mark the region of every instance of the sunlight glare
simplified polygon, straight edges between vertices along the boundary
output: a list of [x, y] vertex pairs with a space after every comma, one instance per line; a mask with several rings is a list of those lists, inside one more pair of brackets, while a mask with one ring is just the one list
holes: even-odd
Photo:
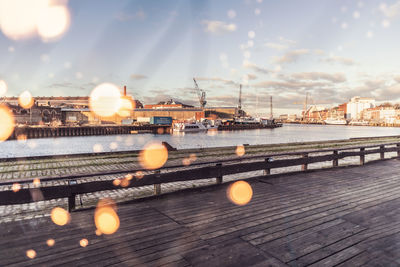
[[166, 162], [168, 158], [168, 152], [167, 148], [163, 145], [158, 143], [148, 143], [140, 153], [139, 156], [139, 161], [142, 167], [152, 170], [161, 168]]
[[253, 193], [252, 188], [247, 182], [243, 181], [237, 181], [230, 185], [227, 190], [227, 196], [230, 201], [234, 204], [241, 206], [248, 204], [251, 201]]
[[113, 84], [109, 83], [104, 83], [99, 85], [91, 92], [89, 101], [89, 105], [92, 112], [101, 117], [109, 117], [114, 115], [120, 110], [122, 103], [121, 94], [119, 88]]
[[21, 107], [25, 109], [28, 109], [32, 107], [34, 103], [34, 100], [30, 92], [28, 91], [24, 91], [24, 92], [20, 94], [18, 101]]
[[69, 27], [70, 23], [70, 15], [69, 11], [67, 7], [62, 5], [51, 5], [53, 6], [48, 6], [41, 11], [39, 18], [37, 23], [38, 33], [44, 41], [50, 41], [55, 40], [62, 36], [66, 31]]
[[14, 131], [15, 123], [13, 115], [10, 109], [6, 106], [0, 105], [0, 143], [8, 139]]
[[62, 208], [58, 207], [54, 208], [53, 208], [51, 212], [51, 220], [56, 224], [60, 226], [62, 226], [68, 224], [70, 221], [70, 216], [69, 212]]

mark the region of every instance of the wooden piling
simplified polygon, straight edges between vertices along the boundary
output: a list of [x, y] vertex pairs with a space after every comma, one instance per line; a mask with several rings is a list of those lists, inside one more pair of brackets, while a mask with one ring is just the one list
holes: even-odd
[[360, 156], [360, 165], [364, 165], [365, 163], [365, 156], [364, 151], [365, 153], [365, 148], [361, 147], [363, 148], [360, 148], [361, 155]]
[[[306, 163], [301, 165], [301, 169], [302, 171], [306, 171], [308, 168], [308, 164]], [[308, 158], [308, 153], [304, 153], [302, 157], [304, 158]]]

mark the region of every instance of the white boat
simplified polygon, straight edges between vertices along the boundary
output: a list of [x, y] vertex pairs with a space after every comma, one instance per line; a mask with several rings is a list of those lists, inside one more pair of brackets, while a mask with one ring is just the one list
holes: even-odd
[[196, 122], [182, 122], [178, 123], [174, 123], [173, 126], [173, 131], [178, 132], [198, 132], [207, 131], [207, 127], [200, 123]]
[[334, 125], [346, 125], [347, 123], [347, 121], [343, 119], [336, 119], [332, 118], [328, 118], [325, 120], [323, 121], [327, 124]]

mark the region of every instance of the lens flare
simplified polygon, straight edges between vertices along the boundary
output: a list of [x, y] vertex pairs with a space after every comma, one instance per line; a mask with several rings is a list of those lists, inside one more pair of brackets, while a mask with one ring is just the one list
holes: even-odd
[[2, 96], [6, 94], [7, 90], [7, 84], [4, 82], [6, 81], [0, 80], [0, 96]]
[[122, 179], [121, 183], [121, 187], [128, 187], [130, 183], [131, 182], [127, 179], [126, 178]]
[[80, 243], [80, 246], [85, 247], [86, 247], [89, 243], [87, 239], [81, 239], [79, 243]]
[[69, 212], [62, 208], [58, 207], [54, 208], [53, 208], [51, 212], [51, 218], [54, 223], [60, 226], [62, 226], [68, 224], [70, 221], [70, 216]]
[[25, 134], [21, 134], [17, 136], [17, 141], [20, 143], [26, 143], [27, 137]]
[[191, 162], [190, 158], [185, 158], [182, 160], [182, 164], [186, 166], [190, 165], [191, 163]]
[[242, 156], [245, 154], [245, 147], [242, 145], [238, 145], [235, 152], [237, 156], [241, 157]]
[[35, 258], [36, 256], [36, 251], [32, 249], [30, 249], [26, 251], [26, 256], [31, 259]]
[[14, 131], [15, 123], [13, 115], [11, 111], [8, 107], [0, 105], [0, 143], [8, 139]]
[[116, 212], [116, 207], [115, 202], [114, 202], [110, 199], [104, 199], [99, 201], [97, 207], [95, 211], [94, 218], [96, 227], [98, 232], [109, 235], [114, 233], [118, 230], [120, 225], [120, 221], [118, 216]]
[[192, 153], [192, 155], [191, 153], [189, 157], [192, 162], [196, 161], [197, 159], [197, 158], [196, 154]]
[[146, 169], [150, 169], [151, 170], [161, 168], [166, 162], [168, 158], [168, 152], [167, 148], [163, 145], [158, 143], [151, 143], [146, 145], [139, 155], [139, 161], [142, 166]]
[[138, 179], [142, 179], [144, 177], [144, 173], [142, 171], [138, 171], [135, 173], [135, 177]]
[[89, 101], [89, 105], [92, 112], [101, 117], [110, 117], [116, 114], [121, 108], [122, 102], [120, 91], [118, 87], [112, 84], [108, 83], [104, 83], [99, 85], [91, 92]]
[[48, 239], [46, 242], [46, 244], [50, 247], [54, 246], [55, 242], [55, 240], [53, 239]]
[[118, 143], [114, 142], [111, 142], [109, 146], [110, 149], [117, 149], [118, 147]]
[[36, 34], [36, 26], [38, 15], [46, 6], [48, 1], [46, 0], [16, 0], [10, 1], [2, 0], [0, 3], [0, 23], [1, 29], [4, 35], [11, 39], [16, 40], [20, 40], [32, 37]]
[[36, 178], [33, 180], [33, 184], [35, 187], [39, 187], [40, 185], [40, 179]]
[[20, 94], [18, 101], [21, 107], [27, 109], [31, 108], [33, 106], [34, 102], [34, 100], [30, 92], [28, 91], [24, 91], [24, 92]]
[[114, 179], [113, 181], [113, 185], [115, 186], [119, 186], [121, 184], [121, 180], [117, 178], [118, 179]]
[[133, 105], [131, 101], [129, 99], [123, 98], [121, 100], [121, 105], [118, 111], [118, 115], [122, 117], [128, 117], [130, 116], [133, 109]]
[[68, 28], [70, 24], [70, 14], [65, 2], [45, 0], [0, 0], [0, 28], [4, 35], [13, 40], [23, 40], [38, 35], [45, 41], [49, 41], [61, 36]]
[[103, 146], [100, 144], [95, 144], [93, 147], [93, 152], [98, 153], [102, 152], [103, 150]]
[[38, 33], [44, 41], [50, 41], [55, 40], [62, 36], [66, 31], [69, 27], [70, 23], [70, 15], [69, 11], [67, 7], [62, 5], [52, 5], [42, 9], [39, 18], [37, 22], [37, 29]]
[[227, 190], [227, 196], [230, 201], [235, 204], [240, 206], [248, 204], [251, 201], [253, 193], [252, 187], [246, 182], [244, 181], [237, 181], [230, 185]]
[[17, 192], [21, 189], [21, 185], [18, 183], [14, 183], [12, 186], [12, 188], [13, 192]]

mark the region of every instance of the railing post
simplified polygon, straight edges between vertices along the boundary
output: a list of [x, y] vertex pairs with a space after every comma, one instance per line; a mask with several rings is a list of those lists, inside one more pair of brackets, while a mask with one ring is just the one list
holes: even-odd
[[360, 148], [360, 154], [361, 152], [360, 157], [360, 165], [364, 165], [365, 163], [365, 156], [364, 151], [365, 153], [365, 148], [361, 147], [363, 148]]
[[[161, 184], [154, 184], [154, 195], [160, 195], [161, 193]], [[160, 170], [156, 170], [154, 173], [158, 176], [160, 176], [156, 174], [160, 174], [161, 172]]]
[[74, 210], [75, 210], [76, 206], [75, 204], [75, 200], [76, 194], [71, 194], [68, 198], [68, 211], [70, 212]]
[[381, 152], [380, 153], [380, 159], [383, 160], [384, 158], [384, 151], [385, 145], [381, 145], [380, 148]]
[[333, 153], [334, 158], [333, 161], [333, 167], [338, 167], [338, 157], [337, 159], [338, 155], [338, 151], [336, 150], [334, 150]]
[[75, 203], [76, 197], [76, 193], [74, 192], [75, 190], [70, 186], [77, 184], [77, 181], [75, 180], [68, 180], [68, 184], [70, 187], [70, 190], [71, 192], [68, 198], [68, 211], [70, 212], [76, 209], [76, 201]]
[[217, 184], [221, 184], [223, 180], [222, 172], [221, 171], [222, 163], [217, 163], [216, 165], [218, 169], [218, 176], [216, 178], [216, 182]]
[[397, 146], [397, 156], [400, 157], [400, 143], [398, 143]]
[[[302, 164], [301, 169], [302, 171], [306, 171], [308, 168], [308, 164], [306, 163], [304, 164]], [[308, 158], [308, 153], [304, 153], [302, 157], [304, 158]]]
[[[265, 170], [264, 168], [264, 175], [270, 175], [270, 168], [266, 168]], [[265, 158], [265, 162], [267, 166], [269, 162], [270, 162], [271, 158]]]

